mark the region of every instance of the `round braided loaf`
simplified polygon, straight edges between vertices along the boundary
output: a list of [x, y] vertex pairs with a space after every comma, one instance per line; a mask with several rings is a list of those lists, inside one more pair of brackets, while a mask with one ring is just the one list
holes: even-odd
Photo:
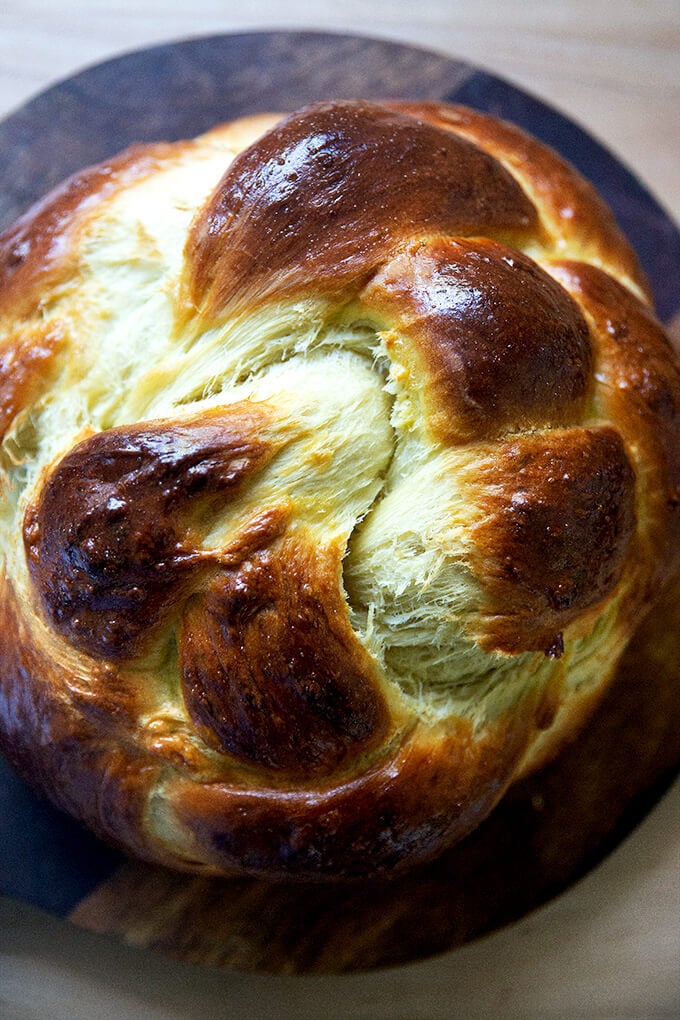
[[644, 608], [677, 566], [680, 375], [633, 253], [595, 191], [555, 154], [510, 125], [457, 106], [350, 101], [313, 104], [287, 117], [259, 116], [221, 127], [193, 141], [137, 148], [72, 178], [0, 238], [1, 432], [0, 741], [17, 768], [59, 804], [132, 853], [176, 867], [277, 876], [339, 877], [380, 872], [428, 859], [476, 827], [515, 779], [549, 759], [577, 732], [607, 685]]

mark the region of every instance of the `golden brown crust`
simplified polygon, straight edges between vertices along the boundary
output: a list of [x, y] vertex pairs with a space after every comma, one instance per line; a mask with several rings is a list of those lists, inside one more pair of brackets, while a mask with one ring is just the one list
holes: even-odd
[[449, 104], [397, 102], [392, 105], [428, 122], [454, 132], [491, 152], [516, 178], [540, 211], [540, 221], [558, 256], [564, 251], [589, 261], [601, 264], [604, 268], [634, 285], [651, 302], [649, 287], [632, 247], [622, 234], [611, 211], [591, 183], [586, 180], [554, 150], [537, 140], [515, 125], [467, 107]]
[[565, 424], [579, 417], [590, 384], [591, 354], [588, 328], [576, 303], [536, 263], [510, 248], [493, 241], [436, 239], [426, 243], [415, 243], [380, 269], [361, 296], [368, 308], [376, 308], [390, 323], [396, 338], [390, 340], [403, 359], [417, 358], [412, 370], [422, 380], [428, 394], [432, 430], [443, 442], [470, 441], [500, 434], [505, 429]]
[[249, 558], [239, 569], [222, 572], [204, 593], [196, 597], [184, 617], [179, 638], [179, 653], [185, 704], [208, 743], [249, 764], [305, 776], [334, 771], [352, 757], [376, 747], [387, 736], [389, 717], [380, 688], [380, 677], [373, 663], [352, 629], [339, 581], [342, 548], [321, 549], [290, 540]]
[[240, 304], [304, 295], [311, 289], [336, 295], [364, 280], [384, 260], [387, 252], [406, 239], [436, 232], [522, 237], [537, 231], [535, 208], [510, 175], [487, 153], [462, 139], [375, 104], [358, 102], [314, 104], [287, 118], [236, 159], [193, 226], [187, 250], [190, 266], [192, 303], [213, 319]]
[[235, 499], [242, 481], [261, 469], [274, 452], [273, 446], [261, 437], [268, 420], [264, 409], [239, 404], [189, 421], [155, 422], [151, 427], [137, 425], [108, 430], [83, 440], [51, 471], [42, 488], [38, 502], [28, 507], [24, 521], [24, 542], [33, 582], [50, 622], [78, 649], [103, 658], [128, 659], [139, 653], [149, 635], [187, 595], [187, 585], [215, 567], [220, 554], [201, 550], [201, 539], [210, 522], [209, 507]]
[[498, 445], [491, 460], [478, 462], [475, 483], [483, 493], [484, 520], [474, 530], [474, 569], [484, 587], [486, 602], [482, 613], [483, 630], [479, 637], [483, 647], [511, 653], [534, 649], [559, 657], [562, 650], [562, 633], [573, 620], [611, 594], [621, 578], [631, 538], [635, 530], [635, 478], [619, 433], [610, 427], [573, 429], [525, 436]]
[[123, 737], [126, 730], [137, 716], [138, 709], [128, 684], [106, 664], [99, 667], [91, 664], [82, 673], [73, 662], [55, 662], [25, 620], [10, 581], [3, 577], [1, 582], [0, 617], [0, 659], [3, 663], [0, 702], [3, 725], [2, 749], [12, 764], [60, 807], [86, 820], [100, 836], [129, 847], [134, 852], [142, 852], [149, 839], [142, 822], [149, 778], [139, 751]]
[[49, 382], [54, 372], [58, 356], [64, 346], [64, 335], [57, 325], [28, 329], [11, 338], [0, 351], [0, 443], [4, 438], [19, 412], [35, 402]]
[[[678, 568], [680, 547], [680, 370], [645, 299], [645, 282], [628, 244], [592, 188], [553, 152], [511, 126], [458, 106], [353, 102], [318, 103], [283, 119], [246, 119], [188, 143], [135, 149], [71, 179], [0, 238], [0, 427], [7, 436], [0, 597], [0, 743], [17, 768], [61, 805], [123, 848], [171, 866], [320, 879], [389, 872], [429, 858], [476, 827], [519, 773], [570, 739], [600, 696], [651, 593]], [[370, 570], [373, 541], [381, 574], [354, 600], [342, 574]], [[186, 195], [194, 158], [202, 196]], [[89, 354], [84, 368], [72, 371], [75, 346]], [[206, 168], [220, 167], [206, 202]], [[157, 202], [159, 222], [146, 212], [146, 195]], [[419, 655], [428, 666], [404, 678]], [[21, 422], [35, 430], [22, 448]]]
[[650, 596], [673, 573], [677, 565], [680, 543], [680, 371], [668, 337], [652, 312], [616, 280], [598, 268], [583, 263], [559, 262], [549, 266], [550, 271], [580, 303], [597, 338], [598, 356], [596, 370], [600, 384], [598, 393], [604, 413], [615, 422], [628, 447], [636, 451], [639, 472], [645, 474], [648, 508], [637, 540], [642, 544], [639, 555], [646, 564], [657, 564], [650, 578]]
[[74, 175], [34, 206], [0, 237], [0, 322], [7, 316], [19, 320], [34, 311], [36, 304], [43, 302], [66, 280], [75, 267], [73, 258], [76, 233], [85, 216], [92, 215], [95, 205], [119, 190], [158, 171], [163, 162], [177, 153], [179, 145], [156, 144], [144, 146], [134, 146], [105, 163], [84, 170]]
[[479, 740], [470, 723], [460, 722], [443, 732], [412, 732], [377, 761], [346, 782], [299, 790], [238, 790], [218, 784], [200, 787], [182, 781], [175, 792], [178, 817], [193, 833], [216, 869], [228, 867], [255, 875], [278, 878], [352, 878], [368, 874], [394, 874], [416, 863], [426, 862], [467, 834], [485, 817], [504, 792], [531, 727], [532, 711], [530, 702], [525, 713], [490, 727]]

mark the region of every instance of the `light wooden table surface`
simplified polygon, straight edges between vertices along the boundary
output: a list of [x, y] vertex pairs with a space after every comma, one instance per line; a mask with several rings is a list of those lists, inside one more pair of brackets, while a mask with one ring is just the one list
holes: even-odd
[[[0, 1015], [11, 1020], [147, 1020], [233, 1017], [388, 1018], [392, 1020], [488, 1017], [675, 1017], [680, 1014], [680, 784], [676, 784], [641, 826], [602, 865], [562, 896], [513, 927], [447, 956], [386, 972], [339, 978], [284, 978], [224, 973], [177, 964], [80, 930], [12, 901], [0, 899]], [[122, 0], [115, 5], [98, 0], [5, 0], [0, 7], [0, 118], [52, 83], [91, 64], [132, 49], [191, 36], [266, 28], [309, 28], [371, 35], [424, 46], [478, 65], [534, 93], [583, 125], [630, 167], [675, 219], [680, 222], [680, 0], [579, 0], [515, 4], [502, 0], [430, 0], [426, 5], [407, 0], [289, 0], [283, 5], [261, 0], [240, 5], [208, 0]]]

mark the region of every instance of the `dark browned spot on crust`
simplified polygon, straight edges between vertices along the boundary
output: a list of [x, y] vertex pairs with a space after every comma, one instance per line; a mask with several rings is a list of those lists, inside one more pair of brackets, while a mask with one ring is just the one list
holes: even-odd
[[246, 762], [294, 773], [329, 772], [346, 758], [378, 743], [385, 735], [388, 717], [373, 662], [354, 634], [339, 584], [341, 550], [318, 548], [288, 541], [277, 550], [267, 549], [235, 570], [222, 573], [204, 594], [197, 596], [184, 614], [179, 646], [186, 706], [208, 743]]
[[399, 358], [413, 359], [408, 341], [414, 341], [416, 361], [412, 367], [414, 378], [423, 379], [429, 398], [429, 415], [433, 431], [444, 439], [464, 441], [496, 434], [503, 428], [570, 423], [580, 412], [590, 381], [591, 351], [587, 325], [575, 302], [564, 289], [530, 259], [493, 241], [439, 240], [413, 245], [387, 265], [363, 292], [361, 301], [391, 316]]
[[273, 444], [263, 437], [268, 418], [262, 408], [245, 403], [203, 414], [195, 419], [126, 426], [100, 433], [80, 443], [52, 470], [35, 504], [26, 511], [24, 537], [32, 578], [50, 620], [78, 648], [103, 657], [130, 657], [138, 652], [147, 635], [181, 597], [188, 579], [215, 560], [215, 554], [200, 551], [200, 542], [218, 505], [235, 497], [242, 482], [261, 469], [275, 452]]
[[526, 436], [499, 445], [493, 458], [479, 465], [475, 480], [482, 488], [481, 507], [486, 518], [472, 531], [475, 544], [473, 568], [485, 590], [483, 633], [478, 636], [483, 647], [511, 653], [538, 649], [554, 655], [561, 642], [557, 635], [584, 610], [607, 597], [621, 577], [629, 541], [635, 530], [634, 475], [619, 433], [609, 427], [555, 431], [546, 435]]
[[195, 221], [186, 251], [191, 270], [191, 301], [207, 314], [217, 314], [246, 301], [259, 304], [276, 296], [301, 296], [313, 286], [315, 293], [339, 294], [345, 286], [364, 280], [379, 263], [389, 257], [395, 244], [430, 233], [481, 234], [522, 238], [538, 232], [536, 210], [511, 176], [494, 158], [467, 141], [407, 115], [376, 105], [359, 101], [314, 104], [288, 117], [235, 159], [206, 208]]
[[177, 150], [177, 146], [160, 144], [132, 147], [105, 163], [84, 170], [65, 181], [34, 206], [0, 236], [0, 318], [10, 314], [17, 319], [35, 312], [42, 299], [64, 278], [68, 277], [73, 258], [72, 239], [84, 216], [91, 214], [93, 204], [104, 199], [120, 188], [159, 169], [163, 160]]
[[57, 356], [63, 347], [64, 337], [58, 327], [52, 325], [46, 329], [42, 327], [27, 331], [0, 351], [0, 441], [4, 438], [17, 414], [34, 402], [41, 394], [52, 376]]

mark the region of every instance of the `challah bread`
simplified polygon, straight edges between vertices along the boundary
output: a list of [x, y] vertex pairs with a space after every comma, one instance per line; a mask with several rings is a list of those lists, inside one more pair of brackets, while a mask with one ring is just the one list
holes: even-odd
[[606, 688], [632, 632], [660, 586], [678, 569], [680, 374], [631, 249], [593, 189], [555, 154], [508, 123], [445, 104], [317, 103], [290, 115], [250, 117], [186, 142], [137, 148], [69, 180], [0, 238], [2, 484], [0, 617], [0, 729], [3, 752], [32, 783], [107, 839], [140, 856], [177, 868], [278, 877], [333, 878], [384, 873], [429, 859], [476, 827], [515, 779], [546, 761], [575, 735]]

